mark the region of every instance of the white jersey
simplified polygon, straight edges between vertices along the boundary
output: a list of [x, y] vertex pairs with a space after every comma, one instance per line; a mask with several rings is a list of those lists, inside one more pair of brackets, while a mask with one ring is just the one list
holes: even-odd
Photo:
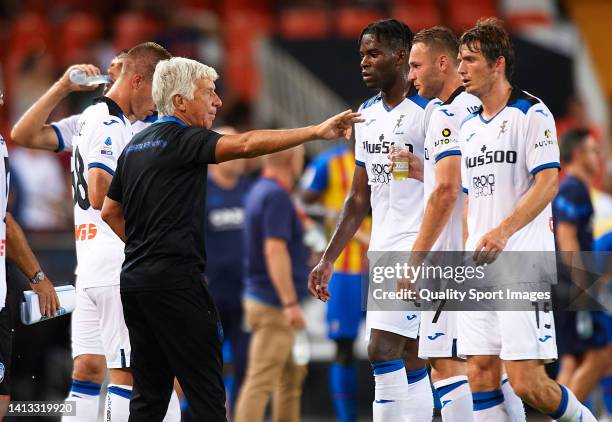
[[5, 220], [6, 214], [10, 179], [10, 175], [8, 165], [8, 151], [4, 138], [0, 134], [0, 152], [4, 158], [0, 162], [0, 176], [5, 180], [0, 180], [0, 212], [2, 216], [0, 220], [0, 310], [4, 309], [7, 289], [6, 280], [6, 218]]
[[99, 101], [85, 110], [78, 121], [78, 133], [72, 138], [73, 144], [72, 171], [76, 250], [77, 254], [77, 283], [79, 288], [107, 286], [119, 284], [121, 266], [124, 259], [124, 244], [106, 223], [102, 220], [100, 211], [92, 208], [88, 196], [88, 170], [94, 168], [99, 168], [113, 175], [116, 168], [117, 160], [125, 146], [132, 138], [131, 124], [114, 101], [107, 97], [102, 97]]
[[[523, 91], [514, 88], [506, 107], [488, 121], [484, 120], [479, 112], [470, 115], [462, 124], [460, 133], [462, 157], [462, 183], [464, 192], [468, 193], [468, 236], [465, 250], [473, 250], [481, 236], [497, 226], [512, 213], [534, 182], [534, 176], [538, 171], [548, 168], [560, 168], [559, 151], [554, 119], [548, 108], [538, 99]], [[510, 237], [504, 250], [511, 251], [551, 251], [555, 249], [552, 225], [551, 205], [549, 203], [541, 213], [523, 228]]]
[[[72, 139], [77, 133], [78, 122], [82, 114], [77, 114], [62, 119], [56, 122], [53, 122], [49, 125], [55, 130], [59, 144], [56, 152], [68, 151], [72, 153]], [[151, 125], [156, 119], [156, 115], [143, 120], [138, 120], [132, 123], [132, 131], [134, 135]]]
[[[479, 109], [481, 103], [478, 98], [465, 92], [464, 88], [460, 87], [443, 103], [433, 99], [430, 104], [438, 102], [439, 106], [432, 111], [427, 130], [425, 142], [424, 163], [424, 202], [425, 206], [435, 187], [435, 166], [437, 162], [445, 157], [453, 155], [461, 155], [459, 140], [459, 133], [461, 122], [469, 115]], [[447, 223], [432, 247], [432, 251], [459, 251], [463, 249], [463, 232], [462, 221], [463, 199], [461, 195], [457, 200]]]
[[359, 109], [366, 122], [355, 124], [355, 150], [356, 164], [366, 168], [371, 193], [370, 200], [372, 211], [372, 231], [369, 250], [378, 251], [389, 251], [410, 250], [420, 226], [423, 214], [423, 184], [419, 181], [412, 179], [401, 181], [394, 180], [389, 170], [389, 149], [391, 145], [402, 145], [423, 160], [424, 152], [425, 126], [425, 109], [429, 101], [417, 95], [408, 97], [392, 109], [387, 108], [379, 94], [362, 104]]

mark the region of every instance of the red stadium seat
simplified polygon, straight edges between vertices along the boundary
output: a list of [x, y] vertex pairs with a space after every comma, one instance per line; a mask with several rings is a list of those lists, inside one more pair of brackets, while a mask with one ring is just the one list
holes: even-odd
[[442, 20], [439, 8], [436, 1], [432, 0], [396, 0], [393, 5], [391, 12], [391, 16], [394, 18], [404, 22], [415, 32], [425, 28], [427, 28], [441, 24]]
[[11, 55], [21, 54], [25, 54], [29, 51], [36, 48], [41, 48], [48, 49], [51, 45], [51, 29], [47, 20], [40, 15], [32, 13], [25, 13], [15, 18], [11, 26], [9, 40], [10, 47], [9, 50]]
[[64, 66], [80, 61], [80, 53], [100, 37], [102, 30], [102, 25], [99, 19], [95, 16], [85, 13], [76, 13], [69, 16], [63, 23], [60, 28], [60, 40], [61, 50], [59, 51], [61, 64]]
[[496, 8], [495, 0], [465, 0], [461, 1], [447, 1], [447, 14], [449, 27], [455, 31], [459, 35], [469, 28], [473, 27], [479, 18], [484, 17], [497, 16], [498, 12]]
[[321, 8], [291, 8], [280, 11], [279, 18], [280, 36], [286, 39], [320, 39], [329, 36], [330, 24], [329, 15], [325, 9]]
[[337, 28], [337, 32], [340, 37], [352, 39], [357, 38], [364, 27], [373, 22], [383, 18], [382, 13], [375, 9], [359, 7], [341, 7], [336, 11], [335, 24]]
[[139, 43], [146, 41], [150, 41], [154, 39], [159, 28], [158, 22], [151, 18], [141, 14], [133, 12], [129, 12], [118, 16], [115, 20], [114, 25], [114, 43], [116, 51], [120, 51], [127, 48], [130, 48]]

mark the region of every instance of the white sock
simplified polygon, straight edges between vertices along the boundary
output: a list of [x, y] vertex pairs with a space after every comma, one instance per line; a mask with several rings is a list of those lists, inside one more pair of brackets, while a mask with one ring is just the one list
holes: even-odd
[[181, 422], [181, 411], [180, 404], [177, 393], [173, 390], [165, 417], [164, 416], [163, 422]]
[[407, 372], [408, 390], [408, 395], [404, 405], [405, 412], [404, 417], [404, 422], [430, 422], [433, 417], [433, 412], [434, 406], [432, 390], [427, 368], [421, 368], [423, 369]]
[[66, 402], [73, 402], [76, 407], [76, 416], [63, 416], [61, 419], [62, 422], [96, 422], [98, 418], [100, 391], [101, 385], [96, 383], [83, 381], [73, 380]]
[[107, 390], [105, 412], [105, 421], [110, 422], [127, 422], [129, 417], [129, 407], [132, 390], [132, 386], [113, 384], [109, 384]]
[[492, 391], [472, 393], [474, 414], [474, 420], [477, 422], [491, 422], [508, 421], [508, 414], [504, 405], [504, 397], [501, 389]]
[[562, 394], [560, 405], [554, 414], [548, 415], [553, 419], [557, 420], [559, 422], [597, 422], [597, 419], [593, 415], [588, 408], [583, 405], [575, 396], [572, 391], [561, 385], [560, 386]]
[[503, 374], [502, 379], [502, 390], [504, 398], [504, 404], [506, 408], [509, 418], [509, 422], [526, 422], [526, 416], [524, 406], [522, 401], [520, 397], [518, 397], [512, 388], [508, 380], [507, 374]]
[[375, 362], [371, 363], [374, 374], [375, 384], [375, 399], [373, 405], [373, 422], [401, 422], [403, 417], [403, 402], [408, 396], [408, 381], [402, 359], [398, 360]]
[[471, 391], [468, 382], [467, 376], [455, 376], [433, 383], [439, 395], [442, 406], [441, 410], [441, 414], [443, 422], [474, 422], [474, 417], [473, 404]]

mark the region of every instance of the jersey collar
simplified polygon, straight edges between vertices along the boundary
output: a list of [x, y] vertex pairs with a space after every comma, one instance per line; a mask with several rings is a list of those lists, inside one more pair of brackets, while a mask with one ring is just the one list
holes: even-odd
[[493, 116], [490, 119], [486, 120], [482, 117], [483, 105], [481, 105], [476, 113], [482, 122], [486, 124], [490, 123], [498, 115], [510, 104], [514, 103], [518, 99], [522, 96], [522, 92], [520, 89], [513, 85], [512, 84], [512, 89], [511, 94], [506, 104]]
[[110, 114], [117, 117], [121, 119], [124, 124], [127, 120], [127, 118], [123, 112], [123, 111], [116, 102], [109, 97], [105, 96], [94, 98], [93, 103], [96, 104], [102, 102], [104, 102], [107, 106]]
[[443, 105], [447, 105], [451, 104], [458, 95], [465, 91], [465, 87], [462, 85], [455, 90], [445, 102], [443, 102]]
[[174, 116], [165, 116], [163, 117], [158, 119], [153, 123], [155, 124], [168, 122], [172, 122], [177, 123], [182, 126], [186, 127], [188, 126], [185, 122], [178, 118]]

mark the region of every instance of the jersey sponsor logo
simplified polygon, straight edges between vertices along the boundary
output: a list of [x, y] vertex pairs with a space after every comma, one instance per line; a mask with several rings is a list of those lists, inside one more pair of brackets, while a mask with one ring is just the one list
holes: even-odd
[[[367, 141], [363, 141], [362, 144], [365, 151], [372, 154], [388, 154], [390, 151], [390, 147], [396, 143], [392, 141], [384, 141], [385, 137], [383, 133], [379, 137], [379, 142], [373, 143]], [[405, 144], [405, 145], [410, 153], [414, 153], [414, 149], [412, 144]]]
[[390, 182], [391, 175], [390, 168], [389, 164], [381, 163], [371, 163], [371, 168], [370, 175], [371, 173], [370, 182], [372, 184], [385, 184]]
[[429, 158], [429, 153], [427, 148], [425, 148], [424, 151], [424, 156], [425, 160], [427, 160], [428, 162]]
[[498, 139], [500, 139], [501, 135], [503, 135], [507, 130], [507, 126], [508, 120], [504, 120], [500, 126], [500, 131], [498, 134], [497, 140]]
[[429, 340], [435, 340], [439, 337], [444, 336], [445, 334], [441, 332], [437, 332], [433, 335], [431, 335], [427, 336]]
[[440, 109], [440, 111], [444, 113], [446, 115], [450, 117], [454, 116], [455, 114], [450, 112], [446, 109]]
[[97, 228], [95, 224], [80, 224], [74, 226], [75, 234], [75, 241], [79, 241], [90, 240], [96, 237], [97, 233]]
[[443, 138], [439, 139], [434, 142], [434, 146], [437, 147], [443, 145], [447, 145], [450, 143], [457, 143], [457, 140], [454, 139], [452, 140], [449, 138], [451, 134], [451, 130], [447, 128], [446, 128], [442, 130], [442, 134]]
[[471, 157], [467, 156], [465, 160], [467, 168], [473, 168], [493, 163], [504, 163], [515, 164], [517, 161], [517, 155], [516, 151], [510, 150], [507, 151], [503, 150], [495, 150], [487, 151], [486, 145], [482, 145], [484, 146], [480, 150], [483, 154], [476, 156]]
[[209, 212], [209, 221], [211, 229], [217, 231], [236, 229], [240, 229], [243, 225], [244, 221], [244, 210], [239, 207], [233, 207], [231, 208], [224, 208], [214, 209]]
[[102, 149], [100, 152], [102, 155], [112, 156], [113, 155], [112, 146], [112, 141], [110, 137], [107, 137], [105, 141], [104, 142], [104, 146], [103, 144]]
[[469, 106], [466, 108], [469, 114], [473, 114], [479, 111], [480, 107], [481, 106], [475, 105], [473, 106]]
[[477, 176], [472, 177], [472, 182], [471, 191], [475, 197], [479, 197], [490, 196], [495, 192], [495, 176], [492, 172], [487, 175], [483, 175]]
[[554, 139], [552, 137], [552, 133], [550, 129], [545, 129], [544, 134], [545, 139], [541, 141], [536, 142], [534, 145], [534, 149], [535, 149], [547, 146], [554, 145], [555, 143]]
[[111, 120], [107, 122], [103, 122], [104, 125], [109, 126], [119, 122], [116, 120], [111, 119]]
[[543, 343], [552, 338], [552, 336], [550, 335], [545, 335], [545, 336], [538, 338], [538, 342], [539, 340], [542, 344]]
[[414, 320], [417, 316], [416, 314], [410, 314], [412, 315], [408, 315], [406, 316], [407, 320], [412, 321], [410, 320]]

